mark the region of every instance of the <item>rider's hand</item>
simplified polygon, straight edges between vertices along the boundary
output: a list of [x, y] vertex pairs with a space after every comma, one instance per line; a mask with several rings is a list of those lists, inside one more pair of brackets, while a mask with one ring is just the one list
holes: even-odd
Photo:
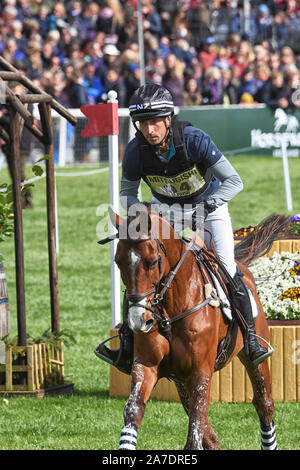
[[192, 230], [194, 231], [201, 226], [201, 222], [203, 223], [211, 212], [215, 211], [217, 207], [216, 203], [214, 199], [209, 199], [204, 202], [204, 204], [199, 205], [197, 209], [193, 212], [192, 217]]
[[204, 203], [204, 216], [206, 220], [207, 215], [213, 212], [217, 209], [217, 205], [215, 199], [211, 198], [208, 198]]

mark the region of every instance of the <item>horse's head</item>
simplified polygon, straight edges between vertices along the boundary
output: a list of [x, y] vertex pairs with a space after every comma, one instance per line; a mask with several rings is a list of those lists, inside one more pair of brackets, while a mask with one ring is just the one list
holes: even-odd
[[120, 269], [121, 277], [126, 287], [129, 306], [128, 324], [133, 331], [148, 333], [155, 323], [150, 307], [160, 282], [166, 272], [169, 272], [170, 267], [167, 259], [165, 246], [161, 238], [162, 232], [168, 230], [170, 235], [176, 238], [175, 234], [168, 222], [161, 218], [158, 214], [154, 214], [147, 210], [143, 210], [134, 216], [124, 219], [110, 210], [110, 217], [113, 225], [118, 230], [119, 240], [115, 256], [115, 261]]

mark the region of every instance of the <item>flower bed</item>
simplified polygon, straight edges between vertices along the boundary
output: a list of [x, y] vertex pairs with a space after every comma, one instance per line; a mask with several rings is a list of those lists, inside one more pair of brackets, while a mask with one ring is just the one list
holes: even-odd
[[279, 253], [275, 252], [271, 257], [260, 258], [251, 265], [249, 267], [255, 279], [259, 296], [265, 313], [268, 320], [300, 320], [300, 254], [285, 252]]

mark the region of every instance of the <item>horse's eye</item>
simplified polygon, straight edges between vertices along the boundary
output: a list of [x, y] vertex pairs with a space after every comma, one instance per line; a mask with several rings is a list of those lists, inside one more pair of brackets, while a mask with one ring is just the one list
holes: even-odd
[[149, 266], [150, 269], [154, 269], [156, 266], [158, 262], [158, 260], [155, 260], [151, 262]]

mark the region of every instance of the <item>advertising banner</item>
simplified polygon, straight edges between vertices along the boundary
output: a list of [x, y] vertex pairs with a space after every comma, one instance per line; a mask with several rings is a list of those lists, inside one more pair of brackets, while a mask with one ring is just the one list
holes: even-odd
[[259, 105], [249, 108], [239, 105], [230, 107], [222, 106], [207, 106], [180, 108], [178, 116], [180, 120], [189, 121], [197, 127], [199, 127], [211, 137], [222, 152], [226, 155], [248, 152], [256, 149], [256, 153], [269, 154], [275, 157], [281, 157], [282, 153], [282, 145], [285, 145], [288, 157], [299, 157], [300, 153], [300, 110], [296, 109], [292, 109], [285, 110], [281, 108], [273, 110], [263, 105]]

